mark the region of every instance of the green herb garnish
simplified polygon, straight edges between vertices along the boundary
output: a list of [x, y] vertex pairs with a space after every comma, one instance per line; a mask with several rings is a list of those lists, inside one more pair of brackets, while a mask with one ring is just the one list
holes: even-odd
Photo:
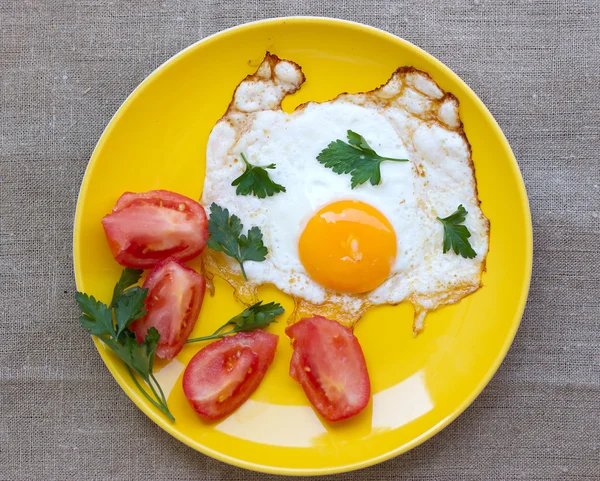
[[248, 280], [243, 263], [246, 261], [255, 261], [260, 262], [265, 260], [268, 250], [264, 245], [262, 238], [262, 233], [258, 227], [253, 227], [249, 229], [247, 235], [241, 234], [243, 226], [239, 218], [234, 215], [229, 216], [229, 211], [220, 207], [216, 203], [212, 203], [210, 207], [211, 212], [208, 221], [209, 238], [207, 243], [208, 247], [216, 251], [220, 251], [237, 260], [240, 265], [243, 276], [246, 281]]
[[[82, 312], [79, 319], [81, 326], [108, 346], [125, 364], [135, 384], [149, 401], [173, 422], [174, 418], [168, 408], [166, 399], [162, 390], [152, 371], [153, 364], [160, 335], [154, 326], [149, 329], [144, 340], [140, 345], [137, 340], [135, 334], [128, 329], [129, 325], [146, 314], [144, 301], [149, 290], [138, 287], [130, 287], [138, 282], [143, 271], [129, 268], [125, 268], [120, 278], [114, 289], [112, 301], [109, 306], [84, 293], [76, 292], [75, 298]], [[151, 390], [153, 398], [141, 385], [135, 375], [139, 376]]]
[[[275, 318], [284, 312], [284, 308], [278, 303], [273, 302], [262, 305], [262, 301], [259, 301], [228, 321], [211, 335], [186, 340], [189, 343], [219, 339], [231, 334], [242, 332], [249, 332], [258, 329], [263, 328], [276, 321]], [[229, 325], [233, 326], [230, 330], [222, 331]]]
[[264, 198], [280, 192], [286, 192], [285, 187], [272, 181], [266, 169], [275, 169], [275, 164], [271, 164], [262, 167], [254, 165], [248, 162], [244, 153], [240, 153], [246, 167], [246, 169], [244, 173], [232, 182], [231, 186], [237, 186], [236, 191], [236, 195], [253, 195], [259, 198]]
[[457, 254], [465, 258], [473, 258], [477, 255], [470, 244], [468, 240], [471, 234], [466, 226], [462, 225], [466, 218], [467, 212], [461, 203], [454, 213], [445, 218], [436, 217], [444, 226], [443, 254], [447, 252], [451, 249]]
[[348, 129], [347, 133], [348, 143], [338, 139], [330, 143], [327, 148], [321, 151], [317, 157], [317, 160], [326, 167], [331, 168], [336, 174], [351, 174], [351, 189], [368, 181], [373, 185], [378, 185], [381, 181], [380, 163], [384, 161], [406, 162], [409, 159], [401, 159], [382, 157], [376, 153], [362, 136]]

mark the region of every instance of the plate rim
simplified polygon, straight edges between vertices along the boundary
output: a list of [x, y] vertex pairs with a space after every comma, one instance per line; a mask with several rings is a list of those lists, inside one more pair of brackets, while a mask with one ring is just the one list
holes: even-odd
[[97, 162], [97, 158], [108, 135], [129, 104], [140, 94], [143, 87], [172, 62], [189, 51], [220, 36], [262, 25], [278, 23], [284, 24], [289, 21], [300, 21], [344, 25], [366, 30], [395, 42], [400, 42], [438, 64], [440, 68], [463, 84], [471, 95], [477, 106], [491, 122], [493, 129], [499, 136], [500, 141], [510, 155], [510, 166], [518, 181], [518, 189], [524, 201], [522, 207], [524, 211], [526, 223], [525, 227], [526, 259], [524, 286], [519, 296], [516, 318], [492, 364], [473, 389], [450, 415], [444, 418], [427, 430], [403, 445], [368, 459], [333, 467], [317, 468], [295, 468], [279, 467], [245, 461], [212, 449], [181, 434], [175, 425], [164, 419], [162, 415], [146, 403], [145, 398], [130, 386], [126, 380], [107, 359], [110, 355], [95, 336], [91, 337], [104, 364], [121, 388], [140, 410], [162, 429], [178, 440], [194, 450], [218, 460], [237, 467], [270, 474], [299, 476], [314, 475], [327, 475], [353, 471], [375, 465], [409, 451], [429, 439], [449, 425], [469, 407], [489, 383], [506, 357], [515, 337], [522, 320], [530, 288], [533, 262], [533, 233], [530, 204], [522, 174], [515, 156], [503, 131], [485, 104], [464, 80], [444, 63], [420, 47], [405, 39], [377, 27], [349, 20], [327, 17], [299, 16], [273, 17], [240, 24], [218, 31], [191, 44], [167, 59], [148, 74], [121, 103], [103, 130], [89, 158], [78, 193], [73, 221], [73, 267], [77, 291], [80, 287], [82, 275], [76, 252], [80, 234], [77, 228], [82, 216], [82, 204], [90, 182], [90, 173]]

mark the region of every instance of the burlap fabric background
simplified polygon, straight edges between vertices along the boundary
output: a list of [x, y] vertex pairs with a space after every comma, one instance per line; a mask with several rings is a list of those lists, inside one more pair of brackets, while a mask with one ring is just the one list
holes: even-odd
[[255, 19], [287, 15], [332, 16], [367, 23], [406, 38], [430, 52], [455, 71], [475, 90], [497, 119], [511, 143], [524, 176], [532, 208], [535, 249], [533, 278], [528, 306], [514, 344], [495, 378], [469, 409], [439, 435], [409, 453], [369, 469], [337, 477], [350, 480], [503, 480], [600, 479], [600, 132], [600, 2], [596, 0], [482, 0], [388, 1], [280, 0], [192, 1], [0, 0], [0, 480], [257, 480], [277, 478], [233, 468], [193, 451], [160, 430], [128, 400], [104, 367], [89, 337], [77, 325], [72, 264], [72, 225], [76, 198], [87, 161], [100, 134], [122, 101], [155, 67], [186, 46], [219, 30]]

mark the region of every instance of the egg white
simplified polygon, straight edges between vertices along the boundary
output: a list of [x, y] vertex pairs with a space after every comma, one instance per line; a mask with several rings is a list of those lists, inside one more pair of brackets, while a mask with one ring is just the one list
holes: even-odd
[[[270, 252], [264, 262], [245, 262], [250, 285], [271, 284], [312, 306], [314, 312], [325, 303], [334, 304], [347, 313], [362, 313], [366, 305], [395, 304], [409, 299], [416, 307], [418, 329], [427, 311], [457, 300], [478, 288], [488, 247], [488, 222], [479, 207], [468, 142], [462, 131], [455, 99], [442, 91], [427, 75], [411, 69], [396, 72], [387, 84], [374, 91], [360, 94], [343, 94], [328, 102], [306, 104], [289, 115], [280, 109], [281, 99], [299, 88], [305, 78], [296, 64], [268, 55], [257, 72], [241, 83], [226, 114], [216, 125], [209, 138], [205, 181], [202, 202], [207, 209], [213, 201], [238, 216], [246, 229], [258, 225]], [[339, 200], [355, 200], [365, 202], [382, 212], [393, 226], [397, 240], [397, 255], [388, 280], [364, 296], [330, 291], [309, 278], [299, 258], [298, 241], [305, 225], [319, 208]], [[332, 140], [345, 139], [349, 129], [361, 134], [379, 155], [395, 158], [407, 158], [410, 162], [382, 162], [381, 183], [375, 186], [366, 183], [351, 190], [350, 175], [339, 175], [317, 162], [317, 156]], [[286, 192], [262, 199], [252, 196], [238, 196], [231, 182], [245, 171], [240, 152], [254, 165], [276, 164], [276, 169], [268, 171], [271, 179], [286, 188]], [[443, 226], [436, 218], [451, 215], [461, 203], [469, 212], [466, 224], [472, 235], [469, 241], [478, 255], [473, 259], [465, 259], [452, 252], [442, 253]], [[219, 275], [238, 271], [235, 261], [228, 259], [228, 266]]]

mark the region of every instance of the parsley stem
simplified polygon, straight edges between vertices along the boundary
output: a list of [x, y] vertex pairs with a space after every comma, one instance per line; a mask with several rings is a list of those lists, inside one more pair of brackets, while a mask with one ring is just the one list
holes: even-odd
[[406, 162], [409, 160], [407, 159], [401, 159], [393, 158], [383, 157], [379, 157], [383, 160], [391, 161], [402, 162]]
[[213, 334], [206, 336], [196, 338], [188, 339], [185, 343], [199, 342], [203, 341], [219, 339], [224, 337], [227, 335], [236, 332], [232, 329], [225, 332], [221, 332], [227, 325], [231, 324], [231, 320], [216, 330]]
[[114, 352], [117, 350], [115, 340], [114, 342], [114, 337], [116, 337], [112, 334], [108, 337], [107, 337], [100, 335], [99, 335], [95, 337], [101, 341]]
[[162, 406], [156, 400], [151, 397], [141, 385], [135, 376], [134, 372], [133, 371], [130, 367], [126, 365], [126, 367], [129, 373], [140, 392], [157, 408], [162, 410]]
[[244, 267], [243, 262], [239, 262], [243, 276], [244, 280], [247, 281], [249, 281], [248, 280]]
[[[142, 393], [151, 403], [153, 405], [169, 418], [173, 422], [176, 420], [169, 410], [165, 400], [164, 399], [164, 393], [162, 398], [157, 394], [151, 382], [146, 382], [156, 397], [157, 400], [153, 399], [141, 385], [137, 379], [132, 369], [126, 364], [126, 367], [135, 384]], [[160, 386], [157, 382], [157, 385], [160, 390]], [[161, 402], [156, 401], [160, 400]], [[161, 391], [162, 394], [162, 388]]]
[[160, 396], [161, 399], [166, 408], [167, 405], [167, 401], [163, 391], [160, 385], [160, 384], [155, 377], [153, 373], [150, 373], [150, 378], [154, 383], [158, 389]]
[[[284, 312], [284, 310], [279, 303], [270, 302], [270, 303], [263, 305], [261, 300], [254, 304], [243, 311], [226, 322], [210, 335], [196, 338], [188, 339], [185, 343], [189, 343], [219, 339], [223, 338], [231, 334], [236, 334], [242, 332], [249, 332], [266, 327], [271, 323], [277, 322], [273, 319]], [[224, 329], [229, 326], [234, 326], [225, 331]]]
[[218, 334], [214, 335], [216, 334], [195, 338], [189, 339], [185, 342], [187, 343], [200, 342], [204, 341], [220, 339], [224, 337], [231, 332], [224, 332], [226, 333]]

